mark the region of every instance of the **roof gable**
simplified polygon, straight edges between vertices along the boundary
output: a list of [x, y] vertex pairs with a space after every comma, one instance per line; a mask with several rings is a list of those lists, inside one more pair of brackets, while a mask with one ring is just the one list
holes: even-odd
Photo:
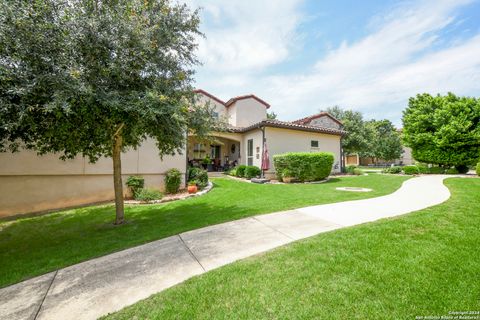
[[323, 117], [327, 117], [329, 118], [338, 124], [338, 125], [343, 126], [343, 123], [337, 119], [335, 118], [327, 112], [320, 112], [320, 113], [303, 118], [298, 120], [292, 121], [292, 123], [300, 124], [305, 125], [311, 123], [313, 120], [318, 119]]
[[259, 98], [253, 94], [249, 94], [249, 95], [238, 96], [230, 99], [225, 103], [226, 107], [228, 107], [233, 104], [239, 100], [248, 99], [253, 99], [260, 103], [261, 104], [263, 104], [267, 109], [270, 108], [270, 104]]

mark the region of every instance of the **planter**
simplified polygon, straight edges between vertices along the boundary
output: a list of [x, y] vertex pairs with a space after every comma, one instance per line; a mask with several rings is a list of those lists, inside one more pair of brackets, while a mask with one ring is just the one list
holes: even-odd
[[189, 194], [193, 194], [197, 192], [198, 191], [198, 187], [195, 185], [189, 185], [187, 189]]
[[292, 181], [296, 178], [292, 177], [284, 177], [282, 178], [283, 182], [288, 183], [292, 183]]

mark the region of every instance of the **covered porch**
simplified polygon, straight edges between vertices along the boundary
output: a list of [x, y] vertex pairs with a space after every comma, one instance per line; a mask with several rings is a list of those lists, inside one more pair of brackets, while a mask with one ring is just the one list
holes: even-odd
[[189, 166], [201, 167], [211, 172], [214, 171], [223, 171], [236, 166], [241, 163], [241, 137], [234, 134], [222, 133], [214, 135], [212, 139], [208, 140], [202, 140], [195, 136], [189, 136], [187, 144], [187, 158]]

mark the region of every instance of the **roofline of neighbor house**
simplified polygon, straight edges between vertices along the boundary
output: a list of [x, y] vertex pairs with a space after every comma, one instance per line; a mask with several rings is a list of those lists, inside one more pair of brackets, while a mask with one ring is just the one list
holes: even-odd
[[258, 101], [260, 103], [264, 105], [267, 109], [270, 108], [270, 104], [267, 103], [267, 102], [253, 94], [244, 95], [231, 98], [226, 102], [223, 101], [217, 97], [202, 89], [196, 89], [192, 92], [196, 93], [200, 93], [210, 98], [227, 107], [231, 106], [233, 104], [237, 101], [245, 99], [249, 99], [251, 98]]
[[280, 128], [301, 131], [313, 132], [329, 134], [343, 136], [347, 134], [347, 132], [342, 130], [313, 126], [297, 124], [290, 122], [286, 122], [277, 120], [267, 119], [247, 127], [231, 127], [226, 129], [227, 131], [237, 133], [242, 133], [257, 129], [264, 127]]
[[337, 119], [327, 112], [322, 112], [309, 116], [293, 121], [291, 122], [299, 124], [305, 124], [305, 122], [309, 122], [315, 119], [325, 116], [327, 116], [336, 122], [340, 125], [343, 126], [343, 123]]

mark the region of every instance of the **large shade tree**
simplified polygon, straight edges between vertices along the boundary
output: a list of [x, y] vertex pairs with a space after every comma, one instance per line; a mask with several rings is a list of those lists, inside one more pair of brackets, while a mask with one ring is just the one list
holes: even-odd
[[346, 154], [354, 154], [364, 152], [369, 146], [370, 136], [371, 132], [366, 127], [362, 113], [358, 111], [346, 110], [338, 106], [334, 106], [326, 109], [325, 111], [343, 123], [343, 129], [348, 133], [342, 140], [342, 148]]
[[399, 133], [390, 120], [383, 119], [385, 120], [371, 120], [366, 122], [366, 129], [369, 133], [369, 138], [368, 147], [364, 151], [360, 152], [360, 156], [365, 157], [371, 157], [376, 160], [381, 159], [385, 161], [391, 161], [400, 158], [403, 152], [403, 150]]
[[124, 218], [120, 152], [139, 146], [148, 137], [155, 139], [161, 156], [181, 152], [185, 144], [187, 129], [205, 136], [213, 122], [209, 108], [194, 104], [191, 85], [194, 67], [198, 62], [194, 54], [197, 45], [195, 39], [200, 36], [198, 11], [193, 12], [185, 5], [174, 4], [167, 0], [79, 0], [59, 1], [55, 0], [15, 1], [0, 0], [0, 151], [16, 151], [20, 146], [35, 150], [40, 154], [55, 152], [63, 159], [83, 155], [93, 162], [102, 157], [112, 157], [113, 165], [117, 225], [123, 223]]
[[468, 97], [460, 97], [450, 94], [433, 96], [429, 94], [420, 94], [409, 99], [409, 105], [403, 113], [403, 138], [406, 144], [412, 148], [412, 156], [418, 161], [446, 166], [455, 166], [462, 171], [469, 165], [476, 163], [480, 158], [480, 99]]

